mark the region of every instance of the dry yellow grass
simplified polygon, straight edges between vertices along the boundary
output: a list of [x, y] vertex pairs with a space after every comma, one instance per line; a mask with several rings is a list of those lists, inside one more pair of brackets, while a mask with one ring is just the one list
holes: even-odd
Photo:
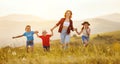
[[[72, 37], [71, 40], [69, 47], [67, 50], [62, 50], [59, 43], [59, 40], [51, 41], [51, 51], [49, 52], [44, 52], [42, 47], [41, 44], [36, 44], [34, 50], [34, 52], [32, 53], [26, 53], [24, 45], [23, 47], [13, 48], [9, 47], [1, 48], [0, 51], [0, 64], [120, 64], [120, 43], [119, 38], [120, 38], [119, 36], [115, 36], [117, 35], [115, 34], [120, 35], [120, 31], [117, 31], [117, 32], [102, 34], [101, 33], [99, 38], [99, 36], [95, 36], [95, 37], [91, 39], [89, 44], [88, 47], [85, 47], [82, 45], [80, 37]], [[113, 40], [109, 41], [109, 38]], [[113, 35], [112, 36], [112, 37], [109, 36]]]

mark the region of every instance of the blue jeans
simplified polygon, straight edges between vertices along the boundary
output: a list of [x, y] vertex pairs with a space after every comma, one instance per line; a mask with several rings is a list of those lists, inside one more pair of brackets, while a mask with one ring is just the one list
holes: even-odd
[[60, 35], [61, 35], [61, 42], [62, 44], [67, 43], [71, 42], [70, 41], [70, 36], [71, 35], [67, 34], [67, 30], [65, 30], [63, 29]]
[[89, 41], [89, 37], [82, 35], [82, 40], [84, 44], [85, 41]]

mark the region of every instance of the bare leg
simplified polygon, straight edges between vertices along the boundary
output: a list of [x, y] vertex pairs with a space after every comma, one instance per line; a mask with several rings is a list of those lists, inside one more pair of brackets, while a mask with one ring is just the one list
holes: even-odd
[[66, 43], [65, 46], [65, 48], [68, 48], [68, 43]]
[[65, 44], [60, 45], [62, 46], [63, 49], [65, 45]]
[[88, 41], [86, 39], [84, 42], [84, 46], [87, 47], [88, 43]]
[[44, 51], [46, 51], [46, 48], [44, 48]]
[[47, 47], [47, 51], [50, 51], [50, 49], [51, 48]]
[[33, 52], [34, 46], [31, 46], [31, 52]]
[[27, 53], [29, 53], [29, 49], [28, 51], [29, 47], [27, 45], [26, 49]]

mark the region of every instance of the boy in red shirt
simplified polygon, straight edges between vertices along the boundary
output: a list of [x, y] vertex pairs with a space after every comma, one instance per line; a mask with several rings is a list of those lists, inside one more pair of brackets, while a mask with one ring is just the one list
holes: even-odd
[[47, 31], [45, 29], [43, 32], [42, 30], [42, 35], [39, 35], [37, 34], [38, 37], [42, 39], [42, 46], [43, 44], [44, 51], [50, 51], [50, 37], [53, 36], [53, 31], [51, 29], [51, 34], [47, 34]]

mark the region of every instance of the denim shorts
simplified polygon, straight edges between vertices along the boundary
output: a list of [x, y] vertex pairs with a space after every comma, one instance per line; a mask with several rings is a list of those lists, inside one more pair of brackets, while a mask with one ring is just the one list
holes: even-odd
[[89, 37], [82, 35], [82, 38], [83, 44], [86, 40], [89, 41]]
[[67, 34], [67, 30], [62, 30], [61, 35], [60, 33], [61, 37], [61, 42], [62, 44], [67, 43], [71, 42], [70, 41], [70, 36], [71, 35]]
[[27, 44], [26, 46], [28, 47], [29, 46], [33, 46], [34, 44], [32, 39], [31, 41], [27, 41], [26, 45]]

